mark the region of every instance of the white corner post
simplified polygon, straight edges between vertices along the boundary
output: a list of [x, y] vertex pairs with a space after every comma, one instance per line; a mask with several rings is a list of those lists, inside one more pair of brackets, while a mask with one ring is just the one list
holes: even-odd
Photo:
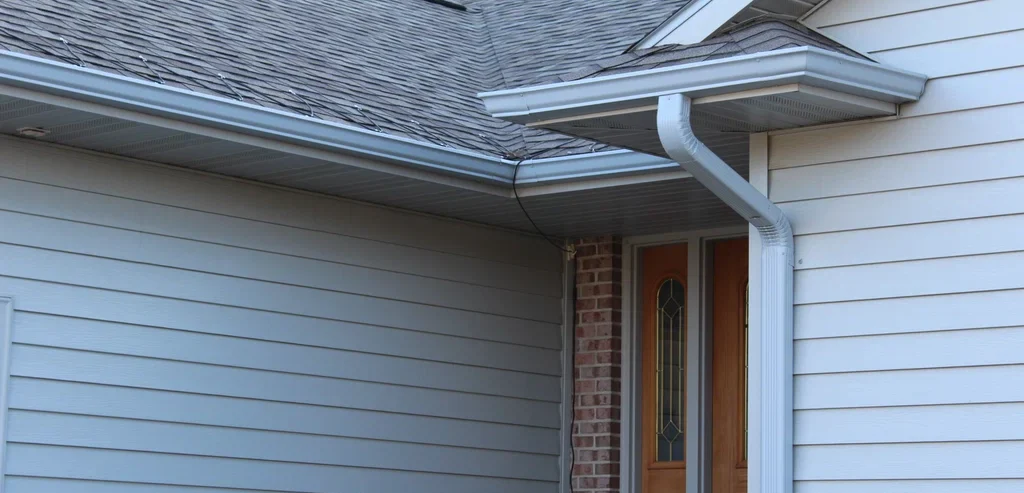
[[6, 453], [8, 432], [7, 427], [9, 396], [10, 361], [13, 326], [13, 298], [0, 296], [0, 493], [5, 490], [6, 464], [7, 460]]
[[759, 412], [751, 417], [752, 424], [760, 430], [759, 457], [759, 491], [749, 493], [793, 493], [793, 400], [792, 396], [793, 292], [794, 243], [790, 223], [782, 211], [701, 142], [694, 133], [691, 124], [691, 99], [681, 94], [673, 94], [659, 97], [657, 123], [660, 140], [667, 154], [713, 193], [743, 217], [759, 231], [761, 239], [760, 313], [761, 343], [759, 378], [761, 399]]

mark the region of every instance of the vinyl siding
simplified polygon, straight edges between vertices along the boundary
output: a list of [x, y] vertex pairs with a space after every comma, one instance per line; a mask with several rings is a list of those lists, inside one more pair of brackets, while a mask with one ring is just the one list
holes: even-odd
[[311, 195], [3, 137], [0, 145], [0, 294], [14, 299], [5, 489], [9, 492], [84, 492], [401, 491], [556, 492], [559, 478], [561, 374], [562, 268], [559, 252], [539, 238], [353, 202]]
[[1024, 489], [1024, 432], [1024, 392], [1016, 382], [1024, 381], [1024, 149], [1024, 51], [1024, 4], [1011, 0], [958, 1], [952, 0], [875, 1], [832, 0], [805, 21], [811, 26], [887, 64], [931, 75], [923, 100], [903, 107], [899, 118], [774, 134], [769, 141], [770, 196], [790, 215], [796, 233], [795, 318], [795, 476], [797, 493], [855, 493], [877, 491], [908, 493], [1007, 493]]

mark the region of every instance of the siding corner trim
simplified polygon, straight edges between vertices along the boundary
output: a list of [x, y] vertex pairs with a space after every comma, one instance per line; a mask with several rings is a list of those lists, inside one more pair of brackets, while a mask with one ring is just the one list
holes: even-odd
[[0, 493], [3, 493], [6, 473], [6, 461], [8, 401], [10, 373], [10, 360], [13, 325], [13, 298], [0, 295]]

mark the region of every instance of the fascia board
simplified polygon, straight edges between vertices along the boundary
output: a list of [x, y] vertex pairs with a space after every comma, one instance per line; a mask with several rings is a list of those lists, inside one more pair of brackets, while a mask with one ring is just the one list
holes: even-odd
[[665, 22], [636, 43], [627, 50], [642, 49], [665, 44], [693, 44], [702, 42], [724, 26], [731, 19], [751, 4], [753, 0], [694, 0], [677, 12]]
[[568, 82], [489, 92], [479, 94], [489, 112], [494, 116], [520, 123], [526, 123], [652, 105], [663, 95], [680, 94], [696, 98], [795, 83], [800, 83], [892, 103], [900, 103], [918, 100], [923, 92], [927, 76], [889, 67], [813, 47], [797, 47], [776, 51], [732, 57], [718, 60], [653, 69]]

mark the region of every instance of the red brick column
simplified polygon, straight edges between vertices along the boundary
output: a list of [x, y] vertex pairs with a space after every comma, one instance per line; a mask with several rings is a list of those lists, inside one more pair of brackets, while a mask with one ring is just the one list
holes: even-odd
[[609, 236], [577, 240], [577, 271], [576, 288], [577, 292], [575, 334], [575, 381], [573, 443], [575, 463], [572, 472], [572, 485], [574, 493], [606, 493], [617, 492], [619, 487], [619, 473], [621, 397], [621, 238]]

